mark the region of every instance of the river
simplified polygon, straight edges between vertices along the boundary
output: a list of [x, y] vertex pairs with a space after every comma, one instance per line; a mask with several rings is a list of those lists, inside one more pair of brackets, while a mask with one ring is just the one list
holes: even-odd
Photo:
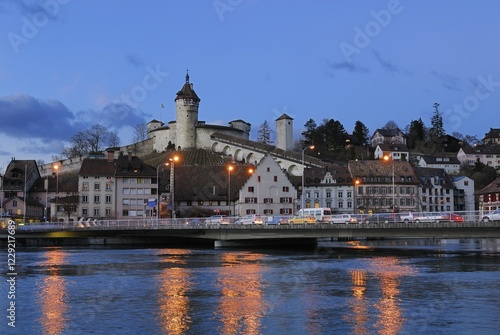
[[[452, 240], [414, 239], [410, 240], [355, 241], [341, 242], [322, 241], [316, 248], [247, 249], [90, 247], [18, 248], [16, 252], [15, 285], [9, 285], [6, 250], [2, 250], [3, 267], [0, 300], [2, 314], [0, 334], [222, 334], [385, 334], [498, 334], [500, 327], [500, 239], [474, 239]], [[9, 317], [10, 302], [15, 302], [14, 323]], [[14, 288], [15, 296], [8, 296]]]

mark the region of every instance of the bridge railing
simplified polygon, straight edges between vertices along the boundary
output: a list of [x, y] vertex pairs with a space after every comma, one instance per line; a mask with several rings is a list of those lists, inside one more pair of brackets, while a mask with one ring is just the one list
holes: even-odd
[[[291, 216], [281, 216], [267, 217], [262, 224], [237, 224], [238, 217], [229, 217], [229, 223], [208, 223], [206, 218], [180, 218], [158, 219], [154, 218], [127, 220], [101, 220], [93, 219], [81, 220], [78, 222], [48, 222], [17, 224], [17, 229], [24, 231], [73, 231], [88, 230], [153, 229], [218, 229], [222, 228], [229, 229], [240, 229], [247, 228], [252, 229], [258, 226], [265, 227], [269, 229], [277, 228], [282, 229], [297, 229], [322, 225], [327, 226], [331, 225], [325, 222], [313, 224], [284, 224]], [[415, 222], [430, 223], [429, 224], [447, 222], [459, 226], [465, 223], [480, 222], [487, 212], [479, 211], [465, 211], [461, 212], [440, 212], [442, 215], [440, 219], [421, 220], [423, 213], [412, 213], [410, 220], [405, 220], [407, 213], [383, 213], [366, 215], [367, 221], [360, 220], [357, 224], [381, 224]]]

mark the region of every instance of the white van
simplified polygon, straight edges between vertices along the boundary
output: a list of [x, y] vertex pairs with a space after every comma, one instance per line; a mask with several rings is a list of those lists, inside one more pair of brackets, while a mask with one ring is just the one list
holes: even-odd
[[302, 217], [303, 216], [305, 217], [310, 216], [314, 217], [318, 222], [324, 222], [326, 223], [330, 221], [332, 216], [332, 213], [330, 208], [306, 208], [299, 210], [296, 214], [296, 216]]

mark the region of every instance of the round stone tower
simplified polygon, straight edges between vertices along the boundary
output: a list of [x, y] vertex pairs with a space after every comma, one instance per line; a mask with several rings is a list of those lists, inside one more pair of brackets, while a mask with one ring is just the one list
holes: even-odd
[[189, 82], [189, 76], [187, 72], [186, 77], [186, 81], [181, 90], [177, 94], [175, 99], [176, 109], [176, 129], [175, 144], [177, 149], [189, 149], [196, 148], [196, 126], [198, 122], [198, 112], [200, 100], [193, 88], [193, 84]]

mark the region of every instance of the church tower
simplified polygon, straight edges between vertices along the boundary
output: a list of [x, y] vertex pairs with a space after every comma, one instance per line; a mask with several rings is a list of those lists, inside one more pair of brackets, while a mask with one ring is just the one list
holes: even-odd
[[175, 99], [176, 109], [176, 137], [175, 144], [177, 148], [184, 149], [189, 149], [196, 148], [196, 126], [198, 122], [198, 111], [200, 99], [195, 92], [193, 88], [193, 84], [189, 82], [189, 75], [187, 72], [186, 77], [186, 81], [181, 90], [177, 94]]
[[293, 119], [285, 113], [276, 119], [276, 147], [283, 150], [293, 150]]

